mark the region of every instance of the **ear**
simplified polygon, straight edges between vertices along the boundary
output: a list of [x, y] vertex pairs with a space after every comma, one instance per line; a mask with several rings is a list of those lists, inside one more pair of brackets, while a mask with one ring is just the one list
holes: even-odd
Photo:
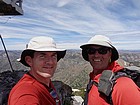
[[32, 64], [32, 58], [30, 56], [26, 56], [25, 59], [26, 62], [31, 68]]
[[109, 61], [111, 64], [112, 60], [112, 50], [110, 50], [110, 59]]
[[110, 55], [112, 56], [112, 51], [110, 51]]

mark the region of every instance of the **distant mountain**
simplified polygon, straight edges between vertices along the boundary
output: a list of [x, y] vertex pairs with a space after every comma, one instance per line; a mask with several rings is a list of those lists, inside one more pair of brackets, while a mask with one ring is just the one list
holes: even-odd
[[[92, 69], [89, 63], [82, 58], [81, 54], [81, 50], [68, 50], [65, 57], [58, 62], [58, 66], [55, 74], [53, 78], [53, 80], [58, 80], [63, 82], [74, 88], [85, 88], [87, 83], [88, 83], [89, 76], [88, 76]], [[137, 66], [140, 66], [140, 51], [127, 51], [123, 50], [125, 51], [119, 51], [120, 53], [120, 59], [118, 61], [123, 65], [124, 65], [123, 62], [125, 61], [128, 62], [124, 64], [130, 65], [129, 64]], [[24, 66], [15, 59], [18, 59], [20, 57], [21, 51], [8, 51], [8, 53], [12, 66], [13, 69], [16, 70], [27, 70], [30, 69]], [[0, 72], [7, 71], [7, 70], [11, 70], [7, 57], [5, 51], [0, 51]]]

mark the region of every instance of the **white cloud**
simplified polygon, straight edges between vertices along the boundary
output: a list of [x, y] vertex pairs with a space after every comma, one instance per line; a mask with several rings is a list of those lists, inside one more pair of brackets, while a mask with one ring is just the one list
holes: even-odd
[[[96, 34], [104, 34], [111, 38], [116, 45], [120, 48], [124, 48], [125, 49], [127, 45], [131, 47], [132, 50], [136, 44], [138, 48], [135, 49], [140, 49], [140, 44], [138, 40], [140, 37], [140, 11], [139, 13], [140, 5], [139, 0], [134, 0], [130, 1], [124, 0], [123, 1], [119, 0], [103, 0], [101, 3], [101, 0], [77, 0], [79, 1], [73, 0], [43, 0], [39, 1], [37, 0], [32, 1], [28, 0], [24, 0], [23, 3], [24, 16], [12, 16], [4, 17], [0, 16], [0, 31], [7, 44], [8, 49], [23, 49], [24, 43], [34, 36], [45, 35], [55, 38], [57, 42], [61, 42], [60, 46], [68, 48], [75, 48], [79, 49], [80, 44], [85, 43], [91, 37]], [[134, 44], [134, 40], [136, 40]]]

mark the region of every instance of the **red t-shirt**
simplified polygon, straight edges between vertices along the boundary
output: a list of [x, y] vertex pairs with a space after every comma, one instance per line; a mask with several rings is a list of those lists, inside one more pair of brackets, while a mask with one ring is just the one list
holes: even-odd
[[[113, 105], [140, 105], [140, 88], [137, 86], [136, 85], [130, 78], [125, 77], [121, 77], [115, 82], [117, 82], [114, 87], [113, 89], [112, 96]], [[98, 92], [98, 90], [97, 86], [93, 85], [88, 95], [88, 105], [109, 105], [106, 101], [106, 97], [105, 97], [101, 94]], [[119, 70], [123, 68], [115, 62], [114, 62], [106, 69], [109, 70], [113, 70], [111, 71], [115, 72]], [[100, 79], [101, 74], [94, 76], [93, 73], [90, 73], [90, 75], [91, 79], [97, 82], [98, 83], [99, 81], [99, 77]]]
[[[57, 99], [55, 99], [50, 95], [49, 88], [48, 88], [44, 85], [34, 79], [34, 78], [27, 74], [24, 74], [24, 75], [20, 80], [12, 89], [10, 93], [8, 101], [8, 105], [57, 105], [55, 104], [60, 105], [60, 101], [58, 101], [58, 97], [57, 95]], [[55, 90], [53, 85], [51, 84], [53, 83], [50, 83], [50, 87], [54, 90]]]

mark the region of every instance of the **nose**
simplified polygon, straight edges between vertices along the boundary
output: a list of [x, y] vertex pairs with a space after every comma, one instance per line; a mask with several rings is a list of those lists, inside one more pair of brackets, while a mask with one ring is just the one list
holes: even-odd
[[45, 61], [45, 63], [53, 63], [53, 58], [51, 57], [47, 57]]
[[95, 56], [95, 57], [100, 55], [96, 49], [94, 56]]

